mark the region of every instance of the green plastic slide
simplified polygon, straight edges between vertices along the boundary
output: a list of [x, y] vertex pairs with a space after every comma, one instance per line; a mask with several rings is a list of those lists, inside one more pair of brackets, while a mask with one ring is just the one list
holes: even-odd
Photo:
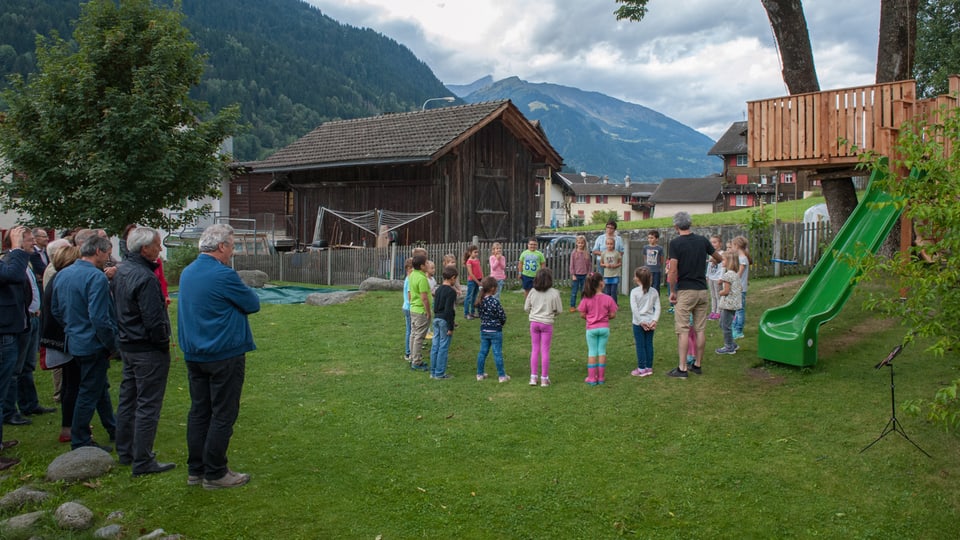
[[829, 247], [791, 301], [785, 305], [767, 310], [760, 319], [758, 342], [758, 357], [783, 364], [799, 366], [811, 366], [816, 363], [819, 326], [837, 316], [852, 292], [853, 282], [859, 271], [851, 264], [850, 258], [858, 258], [877, 251], [899, 217], [901, 210], [893, 201], [890, 195], [873, 186], [880, 172], [875, 171], [872, 175], [865, 195], [838, 233]]

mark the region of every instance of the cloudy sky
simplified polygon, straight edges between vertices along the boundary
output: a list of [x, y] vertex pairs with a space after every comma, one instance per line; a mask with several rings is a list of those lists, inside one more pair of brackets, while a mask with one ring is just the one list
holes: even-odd
[[[370, 28], [398, 41], [429, 65], [442, 83], [464, 85], [489, 74], [496, 80], [512, 76], [531, 82], [547, 82], [598, 92], [659, 111], [715, 139], [734, 121], [745, 119], [745, 101], [787, 95], [771, 28], [759, 0], [651, 0], [646, 18], [641, 22], [616, 21], [613, 13], [619, 5], [613, 0], [306, 0], [327, 15], [348, 25]], [[828, 89], [870, 84], [874, 81], [879, 14], [879, 0], [806, 0], [804, 4], [821, 88]]]

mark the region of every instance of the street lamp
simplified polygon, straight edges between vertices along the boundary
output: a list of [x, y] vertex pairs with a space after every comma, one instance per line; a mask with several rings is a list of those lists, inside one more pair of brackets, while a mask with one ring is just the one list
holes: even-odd
[[445, 96], [447, 97], [428, 98], [423, 104], [421, 110], [425, 110], [428, 103], [432, 101], [439, 101], [454, 102], [456, 98], [452, 96]]

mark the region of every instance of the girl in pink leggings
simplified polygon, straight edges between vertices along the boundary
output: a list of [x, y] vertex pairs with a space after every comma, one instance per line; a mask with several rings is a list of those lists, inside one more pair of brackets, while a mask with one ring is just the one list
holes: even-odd
[[530, 368], [531, 372], [529, 385], [545, 387], [550, 386], [549, 371], [551, 342], [553, 331], [553, 325], [555, 318], [563, 309], [559, 292], [552, 287], [553, 283], [552, 271], [546, 267], [542, 267], [535, 276], [532, 289], [526, 298], [524, 304], [524, 309], [529, 315], [532, 350], [530, 360]]

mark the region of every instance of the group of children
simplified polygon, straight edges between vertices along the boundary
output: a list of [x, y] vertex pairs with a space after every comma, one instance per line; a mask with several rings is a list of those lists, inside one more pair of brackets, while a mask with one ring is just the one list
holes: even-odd
[[[406, 321], [405, 359], [413, 370], [429, 370], [431, 379], [448, 379], [452, 376], [446, 372], [448, 351], [455, 327], [455, 304], [461, 292], [457, 259], [451, 255], [444, 255], [440, 285], [434, 282], [434, 266], [422, 248], [416, 248], [405, 266], [407, 274], [403, 288], [403, 309]], [[621, 257], [610, 237], [606, 242], [606, 251], [598, 258], [602, 272], [592, 271], [593, 262], [584, 236], [579, 235], [570, 262], [571, 283], [570, 312], [578, 312], [585, 321], [588, 356], [586, 384], [593, 385], [605, 384], [606, 348], [610, 333], [610, 320], [616, 317]], [[493, 243], [489, 260], [490, 273], [484, 276], [477, 245], [469, 245], [462, 259], [467, 281], [463, 312], [465, 320], [480, 319], [480, 348], [477, 358], [476, 378], [479, 382], [489, 377], [484, 368], [491, 349], [500, 383], [509, 381], [503, 358], [503, 329], [507, 317], [499, 298], [506, 276], [506, 263], [501, 244]], [[537, 245], [536, 239], [530, 238], [527, 249], [520, 254], [517, 268], [525, 297], [523, 306], [530, 320], [530, 386], [550, 387], [550, 353], [555, 317], [564, 311], [560, 294], [553, 286], [553, 275]], [[728, 242], [720, 264], [709, 263], [707, 274], [712, 300], [710, 319], [719, 319], [725, 344], [714, 352], [733, 355], [739, 347], [735, 340], [743, 337], [743, 316], [751, 260], [746, 237], [739, 236]], [[631, 375], [645, 378], [653, 373], [653, 339], [661, 311], [659, 291], [665, 269], [663, 248], [658, 245], [659, 231], [650, 231], [643, 255], [644, 264], [634, 271], [635, 288], [629, 293], [637, 364]], [[428, 331], [433, 329], [429, 363], [424, 362], [421, 350]], [[721, 238], [715, 235], [711, 239], [715, 249], [721, 251]], [[582, 297], [577, 305], [577, 293]]]

